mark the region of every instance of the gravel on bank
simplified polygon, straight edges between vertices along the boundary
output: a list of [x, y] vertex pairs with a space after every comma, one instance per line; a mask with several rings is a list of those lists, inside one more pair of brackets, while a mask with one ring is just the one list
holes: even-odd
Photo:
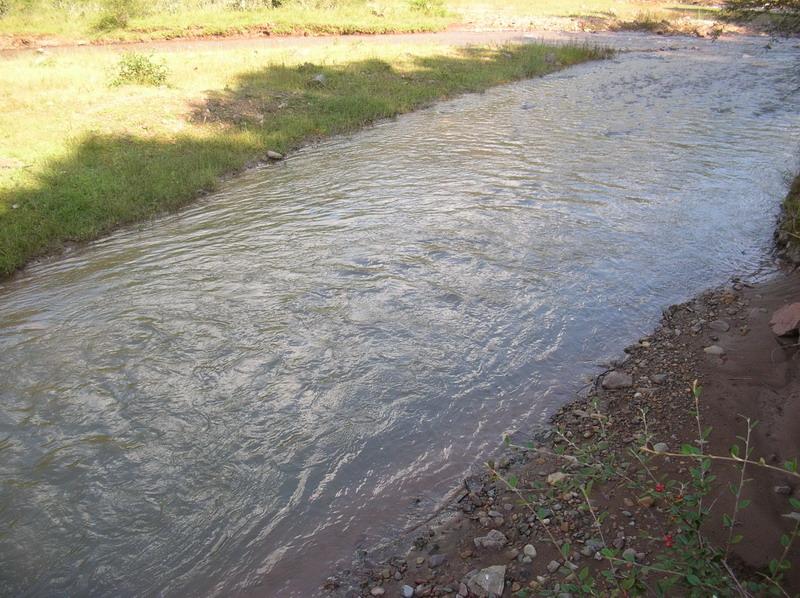
[[[464, 480], [463, 488], [439, 519], [396, 543], [396, 554], [368, 553], [328, 580], [323, 592], [335, 596], [533, 596], [555, 591], [586, 566], [597, 579], [608, 565], [599, 553], [604, 541], [638, 563], [649, 564], [664, 547], [671, 525], [668, 506], [650, 494], [634, 495], [620, 483], [608, 482], [594, 488], [590, 499], [595, 512], [609, 513], [598, 530], [584, 497], [567, 483], [579, 466], [570, 456], [585, 450], [621, 469], [636, 468], [629, 450], [638, 446], [645, 423], [653, 452], [671, 452], [698, 439], [691, 383], [696, 380], [704, 387], [699, 401], [702, 426], [712, 426], [707, 448], [710, 454], [727, 455], [730, 447], [746, 430], [745, 416], [759, 421], [752, 438], [753, 456], [777, 465], [800, 454], [800, 380], [797, 375], [797, 338], [777, 337], [769, 326], [774, 311], [800, 298], [800, 274], [790, 273], [753, 285], [737, 280], [667, 310], [653, 333], [625, 350], [625, 357], [596, 379], [589, 391], [554, 414], [551, 433], [528, 444], [512, 438], [511, 446], [493, 466], [501, 478], [514, 481], [515, 490], [490, 471]], [[747, 539], [734, 547], [738, 573], [746, 578], [764, 567], [767, 556], [779, 550], [779, 537], [791, 524], [784, 516], [789, 496], [800, 497], [800, 490], [788, 476], [772, 471], [747, 471], [750, 479], [741, 498], [752, 501], [736, 530]], [[740, 475], [736, 467], [715, 464], [716, 479], [709, 499], [715, 507], [702, 532], [714, 544], [724, 544], [727, 533], [720, 516], [728, 511], [734, 501], [726, 487]], [[656, 476], [683, 476], [691, 465], [678, 458], [664, 457], [653, 461]], [[784, 588], [792, 595], [800, 590], [800, 566], [788, 571]], [[789, 560], [800, 564], [800, 550], [794, 546]]]

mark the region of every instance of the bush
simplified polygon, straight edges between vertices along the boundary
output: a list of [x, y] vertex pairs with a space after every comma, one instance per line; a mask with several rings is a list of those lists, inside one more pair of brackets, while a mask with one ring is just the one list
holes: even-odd
[[132, 52], [123, 55], [117, 67], [117, 72], [111, 83], [112, 86], [119, 86], [127, 84], [132, 84], [154, 86], [165, 85], [168, 74], [168, 70], [165, 64], [154, 62], [152, 57]]
[[144, 9], [139, 0], [106, 0], [103, 4], [103, 13], [93, 28], [98, 31], [107, 31], [115, 29], [124, 29], [127, 25], [130, 19], [135, 17], [140, 16], [144, 13]]
[[444, 4], [444, 0], [409, 0], [409, 5], [412, 10], [424, 13], [431, 16], [446, 16], [446, 10]]

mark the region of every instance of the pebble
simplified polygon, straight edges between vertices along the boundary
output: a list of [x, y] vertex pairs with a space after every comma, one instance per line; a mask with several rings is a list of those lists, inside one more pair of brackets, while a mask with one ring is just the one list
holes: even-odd
[[554, 560], [553, 560], [547, 565], [546, 569], [547, 567], [548, 572], [553, 573], [557, 571], [560, 567], [561, 566], [559, 562]]
[[386, 593], [384, 588], [379, 586], [380, 587], [375, 587], [370, 591], [370, 595], [373, 596], [382, 596]]
[[477, 548], [482, 548], [492, 550], [498, 550], [504, 547], [508, 542], [507, 537], [501, 532], [499, 530], [493, 529], [485, 536], [474, 538], [474, 543]]
[[653, 449], [655, 452], [661, 454], [661, 453], [665, 453], [669, 451], [669, 448], [667, 444], [663, 442], [659, 442], [659, 443], [654, 444]]
[[447, 559], [446, 555], [442, 554], [438, 554], [429, 556], [428, 563], [430, 568], [436, 568], [444, 564]]
[[728, 332], [730, 328], [730, 324], [723, 320], [713, 320], [709, 325], [710, 328], [718, 332]]
[[777, 485], [779, 486], [775, 486], [773, 490], [777, 494], [781, 495], [788, 496], [792, 494], [792, 489], [790, 486], [786, 485]]
[[602, 387], [609, 390], [627, 388], [633, 385], [632, 377], [626, 373], [615, 370], [606, 374], [603, 378], [602, 383]]
[[637, 501], [639, 505], [648, 508], [652, 507], [655, 503], [655, 499], [651, 496], [647, 495], [642, 497]]
[[547, 483], [552, 486], [556, 485], [564, 481], [568, 476], [563, 472], [558, 472], [551, 473], [547, 477]]
[[413, 598], [415, 592], [414, 588], [408, 585], [403, 585], [401, 589], [401, 593], [403, 597], [404, 598]]
[[725, 349], [718, 345], [712, 345], [705, 348], [704, 352], [708, 354], [717, 356], [721, 356], [725, 354]]
[[635, 561], [637, 556], [637, 555], [636, 551], [632, 548], [628, 548], [624, 550], [622, 554], [622, 558], [627, 561]]
[[267, 153], [267, 157], [272, 160], [281, 160], [285, 157], [280, 153], [272, 150], [268, 150]]
[[656, 374], [651, 376], [651, 379], [654, 384], [659, 385], [663, 384], [667, 379], [668, 375], [664, 373], [660, 373], [662, 374]]
[[537, 552], [535, 547], [531, 544], [528, 544], [524, 546], [523, 551], [526, 556], [531, 558], [535, 558], [537, 556]]

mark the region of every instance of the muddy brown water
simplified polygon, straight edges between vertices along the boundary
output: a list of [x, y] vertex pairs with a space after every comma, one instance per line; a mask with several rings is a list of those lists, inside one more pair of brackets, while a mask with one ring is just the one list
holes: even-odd
[[800, 49], [791, 41], [740, 40], [724, 42], [673, 40], [674, 51], [639, 51], [459, 99], [299, 151], [284, 162], [248, 172], [190, 210], [126, 231], [34, 268], [0, 287], [0, 593], [7, 595], [226, 595], [308, 596], [357, 549], [398, 533], [430, 511], [466, 472], [498, 447], [503, 431], [540, 425], [597, 366], [655, 323], [662, 307], [766, 262], [775, 215], [796, 160], [800, 119]]

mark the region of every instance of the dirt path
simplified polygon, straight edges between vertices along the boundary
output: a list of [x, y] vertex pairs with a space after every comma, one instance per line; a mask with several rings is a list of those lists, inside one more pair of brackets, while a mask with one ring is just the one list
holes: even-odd
[[261, 36], [203, 37], [195, 39], [179, 39], [155, 41], [125, 42], [102, 44], [49, 44], [9, 47], [0, 40], [0, 56], [12, 56], [44, 50], [55, 53], [74, 52], [119, 52], [132, 50], [163, 51], [173, 52], [223, 49], [251, 48], [256, 49], [279, 48], [316, 47], [342, 42], [357, 42], [376, 45], [411, 44], [471, 45], [515, 42], [533, 38], [557, 41], [569, 40], [587, 35], [552, 31], [529, 32], [505, 30], [489, 31], [453, 30], [435, 33], [383, 34], [371, 34], [332, 36]]

